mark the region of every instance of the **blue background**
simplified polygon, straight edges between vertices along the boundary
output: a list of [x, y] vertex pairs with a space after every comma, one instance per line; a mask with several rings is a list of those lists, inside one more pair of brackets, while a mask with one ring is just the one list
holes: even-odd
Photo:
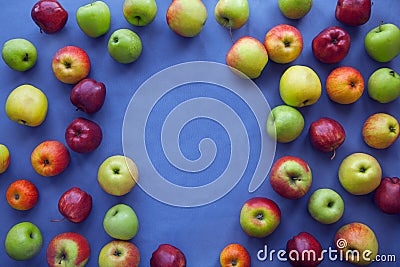
[[[342, 159], [353, 152], [364, 152], [375, 156], [381, 164], [384, 176], [399, 176], [399, 141], [386, 150], [374, 150], [363, 143], [361, 132], [362, 124], [369, 115], [378, 112], [387, 112], [400, 119], [399, 100], [388, 104], [380, 104], [370, 99], [366, 90], [360, 100], [351, 105], [341, 105], [330, 102], [324, 90], [320, 99], [315, 105], [299, 109], [305, 119], [305, 129], [297, 140], [288, 144], [278, 144], [275, 159], [288, 155], [299, 156], [308, 162], [312, 170], [314, 179], [310, 193], [298, 200], [288, 200], [277, 195], [266, 180], [256, 192], [250, 194], [247, 190], [252, 173], [247, 173], [236, 187], [223, 198], [211, 204], [196, 208], [179, 208], [166, 205], [155, 200], [136, 187], [127, 196], [117, 197], [106, 194], [97, 183], [97, 170], [102, 161], [109, 156], [122, 153], [121, 130], [125, 110], [136, 89], [150, 76], [167, 67], [187, 61], [204, 60], [225, 63], [225, 56], [232, 43], [228, 31], [216, 23], [213, 12], [216, 1], [205, 1], [209, 16], [201, 35], [190, 39], [179, 37], [168, 28], [164, 17], [170, 1], [157, 1], [158, 13], [154, 23], [140, 29], [125, 22], [122, 11], [122, 1], [107, 1], [112, 15], [111, 29], [106, 35], [97, 39], [90, 39], [79, 29], [75, 19], [76, 9], [90, 1], [60, 1], [69, 13], [69, 20], [61, 32], [51, 35], [41, 34], [29, 15], [35, 1], [1, 1], [0, 18], [0, 44], [12, 38], [27, 38], [37, 47], [39, 59], [35, 67], [24, 73], [17, 72], [8, 68], [2, 60], [0, 64], [0, 106], [4, 106], [8, 94], [16, 87], [25, 83], [31, 84], [43, 90], [49, 99], [49, 108], [47, 118], [41, 126], [34, 128], [25, 127], [9, 120], [2, 107], [0, 111], [0, 142], [7, 145], [11, 154], [10, 168], [0, 176], [0, 195], [3, 200], [0, 206], [0, 261], [2, 266], [46, 266], [45, 253], [47, 245], [55, 235], [68, 231], [75, 231], [84, 235], [90, 242], [92, 253], [87, 266], [97, 266], [97, 258], [101, 247], [112, 240], [104, 231], [102, 225], [103, 216], [110, 207], [118, 203], [128, 203], [137, 213], [140, 223], [140, 231], [132, 240], [138, 247], [141, 253], [141, 266], [148, 266], [151, 254], [160, 243], [170, 243], [180, 248], [186, 254], [188, 266], [219, 266], [219, 253], [228, 243], [241, 243], [250, 251], [253, 266], [289, 266], [289, 263], [257, 261], [256, 253], [266, 245], [272, 249], [284, 249], [287, 240], [302, 231], [308, 231], [319, 240], [323, 248], [333, 247], [333, 236], [340, 226], [355, 221], [366, 223], [376, 232], [380, 247], [380, 254], [395, 254], [400, 261], [400, 246], [398, 240], [400, 235], [399, 216], [384, 215], [372, 202], [372, 195], [354, 196], [344, 191], [337, 180], [337, 170]], [[370, 74], [379, 67], [390, 67], [399, 72], [400, 57], [389, 63], [377, 63], [368, 57], [363, 47], [363, 40], [366, 33], [381, 22], [400, 24], [400, 2], [396, 0], [374, 1], [371, 18], [368, 23], [360, 27], [348, 27], [335, 20], [334, 14], [336, 1], [315, 1], [310, 13], [299, 21], [287, 20], [280, 12], [276, 1], [250, 0], [250, 17], [248, 23], [242, 28], [233, 32], [234, 41], [247, 34], [262, 41], [267, 31], [277, 24], [286, 23], [297, 27], [304, 37], [304, 49], [299, 58], [290, 64], [280, 65], [269, 61], [260, 78], [255, 80], [272, 108], [283, 103], [279, 96], [278, 89], [279, 78], [290, 65], [300, 64], [312, 67], [318, 74], [323, 85], [330, 71], [339, 66], [353, 66], [361, 72], [366, 82]], [[65, 143], [64, 132], [67, 125], [79, 115], [100, 123], [105, 137], [97, 151], [87, 154], [78, 154], [71, 151], [71, 161], [69, 167], [60, 176], [49, 178], [41, 177], [35, 173], [30, 164], [30, 155], [35, 146], [46, 139], [54, 139]], [[72, 86], [58, 82], [51, 70], [51, 60], [55, 52], [64, 45], [75, 45], [84, 49], [89, 55], [92, 65], [90, 77], [105, 83], [107, 87], [107, 97], [103, 107], [97, 114], [87, 115], [74, 109], [68, 97]], [[282, 212], [282, 220], [278, 229], [269, 237], [262, 239], [248, 238], [241, 229], [239, 223], [239, 213], [242, 205], [247, 199], [257, 196], [269, 197], [278, 203]], [[30, 221], [36, 224], [43, 233], [44, 245], [39, 255], [27, 262], [18, 262], [11, 259], [5, 253], [4, 240], [8, 230], [15, 224], [23, 221]], [[321, 64], [312, 56], [311, 41], [323, 28], [335, 25], [341, 26], [350, 32], [352, 42], [350, 53], [341, 63], [329, 65]], [[310, 123], [322, 116], [332, 117], [343, 125], [347, 134], [347, 139], [332, 162], [329, 155], [316, 151], [310, 145], [307, 134]], [[306, 205], [311, 192], [321, 187], [330, 187], [340, 193], [345, 201], [345, 213], [341, 220], [331, 225], [323, 225], [313, 220], [307, 212]], [[61, 217], [56, 206], [60, 195], [73, 186], [78, 186], [93, 195], [93, 209], [87, 220], [76, 225], [67, 221], [56, 223], [49, 221]], [[112, 32], [120, 28], [130, 28], [139, 34], [143, 43], [143, 51], [138, 61], [128, 65], [119, 64], [112, 60], [107, 51], [107, 41]], [[40, 196], [38, 204], [32, 210], [24, 212], [13, 210], [5, 201], [5, 190], [14, 179], [30, 179], [38, 187]], [[192, 151], [193, 144], [182, 141], [183, 151], [189, 157], [196, 157], [196, 151]], [[188, 130], [186, 136], [195, 135], [194, 141], [204, 136], [204, 131]], [[319, 266], [348, 266], [340, 262], [333, 263], [326, 260]], [[374, 266], [398, 266], [398, 263], [375, 263]], [[222, 160], [216, 174], [227, 165], [222, 153]], [[216, 138], [216, 142], [224, 138], [223, 130]], [[189, 127], [199, 127], [194, 123]]]

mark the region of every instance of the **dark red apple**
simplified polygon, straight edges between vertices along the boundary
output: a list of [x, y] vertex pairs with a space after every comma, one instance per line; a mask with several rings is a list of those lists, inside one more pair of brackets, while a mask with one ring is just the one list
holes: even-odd
[[33, 6], [31, 12], [31, 16], [33, 20], [39, 27], [41, 32], [46, 32], [44, 33], [51, 34], [60, 31], [65, 25], [68, 19], [68, 13], [57, 0], [40, 0]]
[[[77, 187], [73, 187], [64, 193], [60, 198], [58, 204], [58, 208], [60, 213], [68, 220], [72, 222], [77, 223], [84, 221], [90, 213], [92, 208], [92, 199], [91, 195]], [[52, 220], [55, 221], [60, 221], [58, 220]]]
[[312, 42], [312, 50], [315, 57], [320, 61], [324, 63], [330, 64], [339, 62], [345, 58], [349, 51], [351, 43], [350, 35], [343, 29], [337, 26], [331, 26], [323, 30], [316, 36], [314, 38]]
[[311, 123], [309, 130], [309, 137], [312, 145], [317, 149], [323, 152], [329, 152], [333, 151], [332, 159], [336, 156], [336, 149], [340, 147], [345, 140], [346, 135], [344, 129], [340, 123], [330, 118], [323, 117]]
[[106, 93], [106, 88], [104, 83], [95, 81], [95, 80], [90, 78], [86, 78], [77, 83], [73, 88], [70, 93], [70, 100], [73, 105], [77, 107], [77, 109], [90, 114], [98, 111], [103, 105], [105, 99]]
[[338, 0], [336, 5], [335, 16], [337, 20], [347, 25], [354, 26], [359, 26], [364, 24], [370, 19], [371, 11], [371, 0]]
[[150, 260], [150, 266], [153, 267], [185, 267], [186, 265], [186, 260], [185, 256], [181, 250], [176, 247], [169, 244], [161, 244], [152, 254], [152, 256]]
[[101, 144], [102, 140], [102, 131], [100, 126], [95, 122], [88, 119], [82, 118], [75, 118], [66, 129], [65, 136], [66, 142], [69, 147], [74, 151], [78, 153], [86, 153], [90, 152], [94, 150]]
[[374, 197], [374, 201], [379, 208], [379, 209], [388, 214], [400, 214], [400, 179], [397, 177], [385, 177], [381, 182], [377, 189], [375, 190]]
[[322, 249], [321, 245], [317, 239], [309, 233], [305, 232], [302, 232], [295, 236], [291, 239], [287, 241], [286, 248], [286, 252], [287, 258], [290, 264], [295, 267], [314, 267], [319, 265], [322, 260]]

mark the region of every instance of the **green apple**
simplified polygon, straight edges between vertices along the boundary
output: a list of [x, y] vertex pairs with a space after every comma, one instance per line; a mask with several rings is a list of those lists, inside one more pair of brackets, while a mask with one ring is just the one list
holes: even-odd
[[166, 18], [169, 28], [177, 34], [184, 37], [193, 37], [199, 34], [202, 30], [206, 22], [208, 15], [207, 10], [204, 4], [201, 0], [173, 0], [169, 7], [167, 11]]
[[342, 259], [353, 264], [362, 266], [371, 264], [377, 255], [379, 246], [378, 241], [374, 232], [370, 227], [363, 223], [357, 222], [353, 222], [343, 226], [337, 230], [334, 239], [335, 244], [339, 254], [344, 256]]
[[276, 140], [281, 143], [287, 143], [292, 141], [299, 137], [302, 132], [304, 128], [304, 119], [302, 114], [296, 109], [290, 106], [285, 105], [281, 105], [272, 109], [268, 117], [266, 127], [267, 132], [270, 137]]
[[382, 175], [382, 170], [380, 165], [378, 161], [372, 156], [368, 154], [364, 153], [353, 153], [345, 158], [341, 163], [339, 167], [338, 175], [340, 183], [346, 191], [354, 195], [363, 195], [368, 194], [375, 190], [379, 185], [381, 181]]
[[119, 240], [113, 240], [102, 247], [102, 248], [99, 254], [98, 261], [98, 267], [124, 267], [128, 266], [133, 267], [138, 267], [140, 263], [140, 253], [137, 247], [132, 243], [127, 241]]
[[0, 174], [5, 172], [8, 168], [10, 163], [10, 154], [8, 149], [6, 145], [2, 144], [0, 144]]
[[400, 54], [400, 29], [396, 25], [388, 23], [389, 24], [381, 24], [367, 33], [364, 40], [364, 44], [367, 54], [373, 59], [379, 62], [389, 62]]
[[224, 27], [231, 29], [237, 29], [242, 27], [247, 21], [249, 17], [249, 9], [248, 0], [219, 0], [216, 5], [214, 11], [214, 15], [217, 22]]
[[157, 12], [157, 5], [155, 0], [124, 0], [123, 7], [123, 13], [126, 20], [131, 24], [135, 26], [145, 26], [151, 23], [155, 19]]
[[295, 65], [290, 67], [285, 71], [281, 77], [280, 82], [280, 95], [283, 101], [288, 105], [295, 107], [300, 107], [312, 105], [318, 101], [321, 95], [322, 91], [322, 86], [320, 80], [318, 76], [313, 69], [307, 66]]
[[388, 103], [397, 99], [400, 95], [400, 78], [399, 74], [392, 69], [388, 68], [379, 68], [370, 75], [368, 82], [368, 93], [371, 98], [381, 103]]
[[313, 1], [311, 0], [278, 0], [278, 5], [280, 10], [284, 16], [290, 19], [298, 19], [302, 18], [307, 14], [308, 14], [312, 7]]
[[258, 40], [252, 37], [244, 36], [234, 43], [228, 52], [226, 56], [226, 61], [227, 65], [239, 71], [234, 72], [240, 75], [246, 75], [249, 79], [254, 79], [259, 77], [264, 69], [268, 61], [268, 55], [265, 46]]
[[5, 63], [12, 69], [23, 72], [32, 68], [36, 63], [38, 57], [36, 48], [31, 42], [25, 39], [19, 38], [11, 39], [5, 42], [2, 48], [2, 57]]
[[308, 210], [311, 216], [317, 221], [324, 224], [331, 224], [337, 222], [342, 216], [344, 212], [344, 202], [341, 196], [335, 191], [331, 189], [327, 188], [322, 188], [313, 192], [309, 199], [308, 204]]
[[28, 84], [24, 84], [14, 89], [9, 95], [6, 101], [5, 108], [6, 113], [9, 118], [13, 121], [17, 122], [21, 124], [33, 127], [38, 126], [45, 120], [47, 114], [48, 106], [48, 101], [46, 95], [39, 89], [33, 86]]
[[377, 149], [385, 149], [391, 146], [399, 137], [399, 130], [400, 132], [399, 124], [396, 118], [386, 113], [375, 113], [367, 118], [363, 125], [362, 132], [363, 139], [366, 144], [371, 147]]
[[126, 194], [131, 191], [134, 186], [135, 186], [139, 176], [137, 167], [134, 161], [127, 157], [120, 155], [115, 155], [107, 158], [103, 162], [99, 167], [98, 172], [98, 182], [102, 189], [106, 192], [112, 195], [117, 196], [121, 196]]
[[129, 206], [125, 204], [117, 204], [109, 209], [106, 213], [103, 220], [103, 227], [107, 234], [116, 239], [125, 240], [129, 240], [133, 238], [137, 233], [139, 228], [139, 224], [138, 219], [133, 209]]
[[27, 260], [32, 258], [39, 253], [43, 245], [43, 240], [41, 232], [37, 226], [30, 222], [22, 222], [13, 226], [8, 232], [5, 241], [5, 250], [9, 257], [16, 260]]
[[79, 7], [76, 13], [76, 18], [78, 25], [83, 32], [90, 37], [95, 38], [99, 37], [107, 33], [110, 29], [111, 17], [110, 11], [108, 6], [105, 2], [101, 1], [94, 1], [89, 4]]
[[108, 43], [108, 51], [111, 57], [116, 61], [120, 63], [126, 64], [131, 63], [137, 60], [140, 55], [142, 51], [142, 43], [140, 37], [134, 32], [128, 29], [119, 29], [114, 31], [110, 37]]

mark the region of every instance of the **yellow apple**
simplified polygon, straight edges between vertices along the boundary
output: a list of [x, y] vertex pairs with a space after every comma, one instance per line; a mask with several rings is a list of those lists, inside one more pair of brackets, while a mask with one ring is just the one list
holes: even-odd
[[9, 95], [6, 101], [5, 110], [7, 115], [11, 120], [16, 122], [22, 124], [33, 127], [38, 126], [45, 120], [47, 113], [48, 107], [48, 103], [46, 95], [39, 89], [33, 86], [28, 84], [24, 84], [14, 89]]
[[10, 154], [8, 149], [4, 144], [0, 144], [0, 174], [5, 172], [7, 169], [10, 163]]
[[281, 77], [280, 82], [280, 95], [282, 99], [287, 105], [295, 107], [299, 107], [308, 106], [313, 104], [317, 102], [321, 95], [322, 89], [321, 83], [319, 78], [315, 71], [309, 67], [300, 65], [295, 65], [290, 67], [285, 71]]

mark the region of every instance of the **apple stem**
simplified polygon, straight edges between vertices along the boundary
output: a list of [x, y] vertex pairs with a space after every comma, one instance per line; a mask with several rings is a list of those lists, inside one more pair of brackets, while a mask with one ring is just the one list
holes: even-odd
[[395, 71], [394, 70], [390, 70], [389, 74], [394, 77], [395, 77]]
[[380, 21], [379, 24], [378, 28], [378, 32], [381, 32], [382, 31], [381, 26], [383, 25], [383, 21]]
[[335, 158], [336, 154], [336, 150], [334, 148], [333, 150], [333, 154], [330, 159], [333, 160]]
[[49, 220], [52, 222], [60, 222], [64, 221], [65, 217], [61, 218], [63, 219], [55, 219]]

